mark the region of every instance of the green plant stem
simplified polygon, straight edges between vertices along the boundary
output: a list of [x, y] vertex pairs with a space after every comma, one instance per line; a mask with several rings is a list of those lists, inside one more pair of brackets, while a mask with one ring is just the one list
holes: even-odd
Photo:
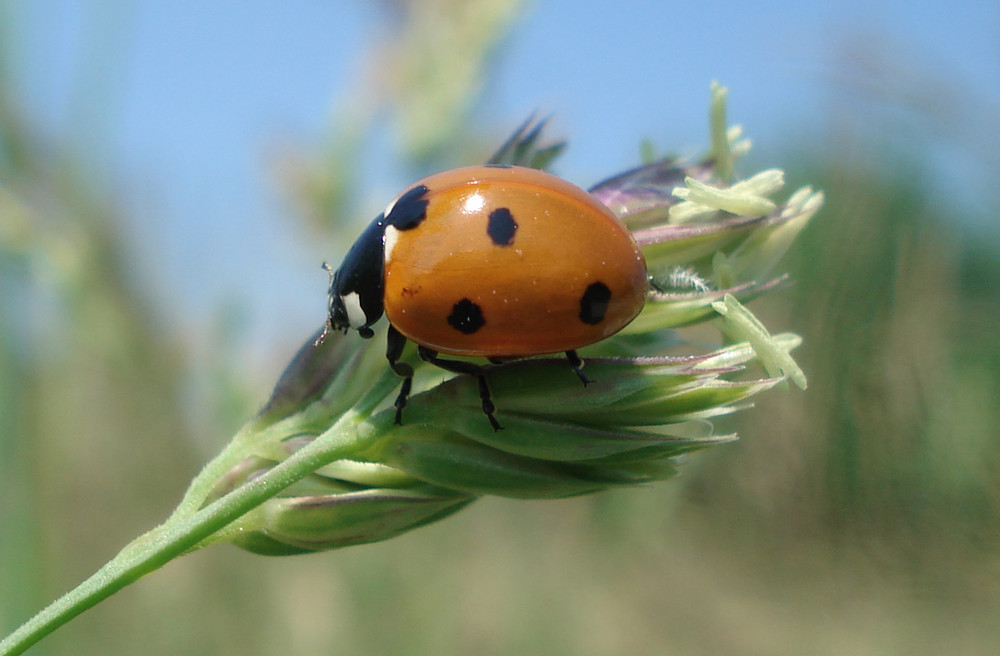
[[[369, 418], [371, 396], [350, 411], [344, 414], [329, 430], [270, 470], [207, 506], [188, 515], [174, 514], [167, 521], [133, 541], [92, 576], [45, 608], [0, 643], [0, 656], [12, 656], [19, 654], [65, 623], [131, 583], [161, 567], [174, 558], [194, 550], [219, 531], [282, 490], [319, 468], [339, 458], [363, 448], [379, 436], [384, 428], [379, 417]], [[231, 455], [228, 450], [218, 457], [229, 459]]]

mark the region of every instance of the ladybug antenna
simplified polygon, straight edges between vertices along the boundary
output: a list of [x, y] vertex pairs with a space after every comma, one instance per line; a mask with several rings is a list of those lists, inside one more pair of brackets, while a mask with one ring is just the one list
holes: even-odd
[[[322, 331], [313, 344], [315, 348], [321, 346], [328, 336], [333, 332], [339, 332], [339, 328], [334, 325], [334, 319], [332, 311], [328, 313], [327, 320]], [[328, 273], [330, 278], [329, 285], [332, 290], [336, 273], [326, 261], [323, 261], [321, 267]], [[343, 330], [346, 334], [346, 329]]]

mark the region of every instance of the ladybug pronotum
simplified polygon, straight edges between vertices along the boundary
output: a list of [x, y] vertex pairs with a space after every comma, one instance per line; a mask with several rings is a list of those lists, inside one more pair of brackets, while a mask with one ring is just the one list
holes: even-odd
[[644, 306], [648, 283], [644, 257], [629, 231], [614, 213], [585, 191], [557, 177], [535, 169], [512, 166], [475, 166], [447, 171], [423, 179], [393, 201], [362, 233], [330, 280], [327, 331], [354, 329], [365, 339], [374, 335], [371, 326], [385, 313], [389, 323], [386, 355], [392, 369], [404, 379], [395, 405], [398, 424], [412, 385], [413, 367], [399, 360], [407, 340], [414, 342], [422, 359], [448, 371], [477, 376], [483, 410], [495, 430], [499, 428], [485, 375], [486, 367], [472, 362], [442, 358], [438, 354], [485, 357], [494, 363], [513, 358], [563, 352], [583, 384], [589, 383], [575, 350], [609, 337], [631, 322]]

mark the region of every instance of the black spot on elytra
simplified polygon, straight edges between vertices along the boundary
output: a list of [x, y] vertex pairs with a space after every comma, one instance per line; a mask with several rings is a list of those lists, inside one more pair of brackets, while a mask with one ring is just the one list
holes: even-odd
[[426, 209], [429, 202], [427, 196], [429, 189], [424, 185], [417, 185], [401, 195], [393, 205], [389, 213], [385, 218], [385, 223], [401, 230], [409, 230], [418, 226], [426, 217]]
[[595, 325], [604, 320], [611, 297], [611, 291], [603, 282], [594, 282], [588, 286], [580, 300], [580, 312], [579, 317], [582, 322], [589, 325]]
[[447, 322], [455, 329], [464, 334], [472, 334], [479, 330], [486, 323], [479, 305], [468, 299], [467, 297], [454, 304], [452, 313], [447, 318]]
[[508, 208], [503, 207], [493, 210], [489, 215], [488, 220], [487, 233], [495, 245], [500, 246], [509, 246], [513, 241], [518, 225]]

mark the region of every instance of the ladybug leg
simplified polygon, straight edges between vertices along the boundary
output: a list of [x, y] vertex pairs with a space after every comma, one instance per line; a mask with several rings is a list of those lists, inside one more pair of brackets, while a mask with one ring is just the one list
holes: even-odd
[[573, 349], [565, 352], [570, 366], [585, 387], [590, 383], [593, 382], [582, 370], [584, 365], [584, 362]]
[[455, 373], [476, 376], [478, 380], [479, 392], [483, 410], [495, 432], [503, 428], [496, 419], [494, 413], [496, 409], [491, 398], [491, 393], [486, 380], [484, 367], [474, 363], [440, 358], [436, 352], [426, 347], [418, 346], [418, 354], [425, 361], [447, 371]]
[[413, 369], [408, 363], [399, 361], [407, 341], [405, 337], [390, 325], [388, 329], [387, 338], [386, 357], [390, 366], [395, 373], [404, 379], [399, 393], [394, 403], [395, 411], [395, 424], [401, 424], [402, 411], [405, 406], [412, 387]]

